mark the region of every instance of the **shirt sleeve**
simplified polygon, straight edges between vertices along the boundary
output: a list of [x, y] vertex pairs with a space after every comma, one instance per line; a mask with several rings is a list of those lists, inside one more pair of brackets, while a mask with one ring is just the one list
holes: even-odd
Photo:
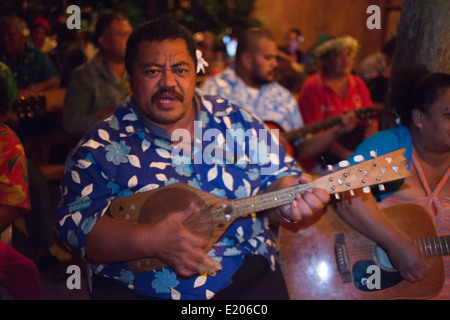
[[29, 210], [31, 208], [28, 181], [28, 174], [26, 164], [26, 159], [23, 147], [16, 135], [11, 131], [2, 125], [0, 129], [1, 136], [0, 145], [0, 203]]
[[104, 215], [109, 207], [110, 202], [114, 197], [112, 188], [110, 188], [109, 179], [104, 172], [101, 162], [102, 158], [102, 153], [98, 151], [98, 155], [93, 156], [99, 143], [93, 140], [85, 141], [85, 146], [80, 148], [71, 156], [67, 160], [65, 173], [62, 182], [62, 200], [59, 206], [55, 219], [57, 230], [63, 242], [83, 256], [85, 252], [84, 248], [86, 241], [88, 235], [99, 218]]
[[[405, 149], [403, 156], [409, 161], [408, 170], [411, 170], [412, 152], [412, 139], [409, 130], [403, 126], [399, 126], [391, 129], [382, 131], [364, 140], [356, 149], [353, 155], [348, 160], [351, 165], [357, 164], [353, 158], [357, 155], [362, 155], [366, 161], [372, 158], [371, 153], [373, 150], [377, 157], [381, 156], [399, 149]], [[376, 186], [372, 188], [372, 192], [378, 201], [379, 201], [391, 195], [400, 187], [404, 180], [400, 180], [385, 184], [386, 190], [385, 192], [380, 192]]]
[[215, 80], [215, 78], [209, 78], [202, 83], [199, 88], [202, 93], [206, 95], [217, 95], [219, 90], [219, 87]]
[[272, 132], [262, 121], [257, 118], [253, 118], [253, 122], [252, 127], [258, 135], [257, 140], [257, 144], [250, 143], [251, 148], [255, 148], [250, 151], [250, 160], [252, 160], [253, 156], [257, 156], [259, 162], [262, 185], [260, 186], [260, 190], [263, 190], [269, 186], [275, 180], [285, 176], [292, 176], [299, 177], [302, 173], [302, 171], [296, 162], [294, 158], [286, 154], [285, 150], [281, 146], [278, 139], [274, 136]]
[[8, 90], [9, 101], [12, 103], [13, 102], [17, 99], [18, 95], [17, 86], [15, 79], [10, 69], [6, 64], [0, 63], [0, 76], [5, 80]]
[[291, 126], [290, 130], [294, 130], [296, 129], [304, 126], [304, 122], [303, 117], [300, 111], [300, 109], [297, 102], [289, 91], [286, 95], [286, 99], [287, 109], [291, 111], [292, 112], [289, 116], [290, 126]]

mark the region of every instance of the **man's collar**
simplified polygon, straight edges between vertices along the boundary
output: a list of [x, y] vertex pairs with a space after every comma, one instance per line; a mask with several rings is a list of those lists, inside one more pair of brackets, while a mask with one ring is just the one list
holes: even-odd
[[[325, 76], [322, 70], [318, 74], [318, 82], [321, 87], [326, 88], [331, 88], [328, 83], [328, 81]], [[349, 80], [349, 86], [352, 87], [356, 84], [355, 83], [354, 78], [349, 75], [347, 75], [347, 76]]]

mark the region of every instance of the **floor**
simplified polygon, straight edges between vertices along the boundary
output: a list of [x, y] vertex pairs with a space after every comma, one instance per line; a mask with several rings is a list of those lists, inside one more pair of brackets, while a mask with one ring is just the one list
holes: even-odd
[[[56, 243], [50, 248], [50, 252], [57, 257], [63, 264], [66, 269], [72, 265], [78, 266], [81, 274], [80, 289], [69, 289], [66, 280], [59, 282], [52, 281], [44, 274], [40, 271], [40, 278], [43, 291], [44, 300], [89, 300], [90, 296], [89, 283], [87, 275], [87, 268], [85, 262], [78, 256], [73, 254], [62, 245], [56, 238]], [[27, 234], [25, 224], [22, 218], [16, 220], [12, 235], [12, 244], [14, 248], [26, 256], [31, 258], [32, 246]], [[60, 195], [54, 190], [59, 190], [58, 184], [53, 183], [51, 189], [53, 195], [52, 199], [56, 210], [56, 204]], [[12, 300], [13, 298], [4, 288], [0, 288], [0, 300]], [[69, 280], [74, 273], [69, 270], [67, 274]], [[74, 281], [70, 281], [69, 284], [75, 283]]]
[[[44, 273], [40, 272], [40, 279], [43, 292], [43, 296], [45, 300], [90, 300], [89, 280], [88, 282], [86, 263], [80, 258], [73, 255], [61, 245], [56, 244], [49, 249], [53, 255], [57, 256], [67, 270], [69, 266], [74, 265], [78, 266], [80, 271], [81, 276], [79, 289], [73, 287], [74, 281], [69, 281], [69, 287], [65, 280], [58, 282], [50, 280]], [[26, 234], [23, 233], [21, 229], [21, 221], [19, 221], [13, 232], [13, 243], [15, 248], [28, 257], [31, 246]], [[12, 296], [2, 288], [0, 290], [0, 300], [13, 300]], [[68, 270], [67, 272], [68, 280], [74, 274], [73, 271]], [[74, 289], [69, 289], [70, 287]]]

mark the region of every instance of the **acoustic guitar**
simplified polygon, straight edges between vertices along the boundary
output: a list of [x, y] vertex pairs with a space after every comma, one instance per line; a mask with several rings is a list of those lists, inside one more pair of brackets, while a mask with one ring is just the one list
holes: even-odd
[[40, 95], [37, 97], [28, 97], [30, 98], [21, 97], [16, 101], [12, 105], [12, 110], [17, 113], [18, 117], [22, 121], [29, 119], [36, 119], [42, 116], [45, 111], [46, 105], [46, 98], [44, 95]]
[[[312, 181], [307, 184], [295, 186], [281, 190], [266, 193], [246, 198], [232, 200], [221, 198], [185, 184], [178, 183], [125, 197], [116, 199], [110, 205], [111, 216], [116, 219], [121, 219], [134, 223], [142, 223], [155, 224], [167, 214], [186, 209], [193, 201], [199, 209], [199, 213], [192, 216], [184, 223], [186, 228], [196, 234], [202, 235], [212, 240], [204, 252], [209, 251], [224, 232], [235, 220], [249, 215], [253, 213], [275, 208], [292, 202], [296, 195], [302, 191], [312, 187], [322, 188], [330, 194], [337, 194], [358, 188], [364, 188], [366, 192], [370, 191], [370, 186], [405, 178], [410, 174], [407, 169], [408, 161], [403, 156], [404, 148], [385, 155], [365, 161], [353, 166], [349, 166], [340, 170]], [[166, 266], [163, 262], [155, 258], [148, 258], [127, 262], [129, 269], [136, 273], [158, 269]]]
[[[342, 122], [342, 114], [337, 116], [331, 117], [321, 121], [304, 125], [303, 127], [293, 130], [289, 131], [285, 131], [276, 123], [272, 121], [266, 120], [265, 122], [267, 126], [271, 129], [276, 129], [280, 130], [280, 139], [284, 139], [286, 141], [291, 144], [297, 140], [306, 137], [310, 134], [316, 133], [323, 130], [330, 128]], [[355, 114], [358, 119], [368, 119], [373, 118], [379, 115], [385, 111], [385, 107], [380, 104], [373, 105], [375, 106], [364, 108], [354, 110]], [[292, 145], [287, 145], [289, 146], [284, 146], [288, 154], [293, 155], [293, 149]]]
[[417, 282], [406, 281], [394, 268], [385, 251], [377, 244], [348, 226], [331, 207], [316, 221], [311, 221], [308, 225], [296, 226], [283, 224], [280, 228], [279, 234], [281, 266], [286, 280], [291, 299], [329, 300], [424, 299], [430, 298], [438, 294], [444, 285], [445, 274], [442, 256], [450, 254], [450, 236], [437, 236], [433, 220], [428, 212], [419, 205], [411, 204], [402, 204], [382, 210], [388, 219], [402, 232], [410, 236], [420, 249], [431, 268], [431, 272], [422, 280]]

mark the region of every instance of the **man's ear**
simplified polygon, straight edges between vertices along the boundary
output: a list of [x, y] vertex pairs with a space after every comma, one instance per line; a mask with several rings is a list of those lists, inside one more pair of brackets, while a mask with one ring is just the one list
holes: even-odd
[[97, 39], [99, 47], [101, 48], [105, 48], [108, 44], [108, 43], [103, 35], [101, 36]]
[[412, 120], [417, 127], [421, 128], [423, 124], [424, 116], [424, 115], [421, 111], [416, 108], [415, 107], [412, 111]]
[[252, 56], [250, 52], [243, 52], [241, 57], [242, 65], [248, 70], [250, 70], [252, 67]]

